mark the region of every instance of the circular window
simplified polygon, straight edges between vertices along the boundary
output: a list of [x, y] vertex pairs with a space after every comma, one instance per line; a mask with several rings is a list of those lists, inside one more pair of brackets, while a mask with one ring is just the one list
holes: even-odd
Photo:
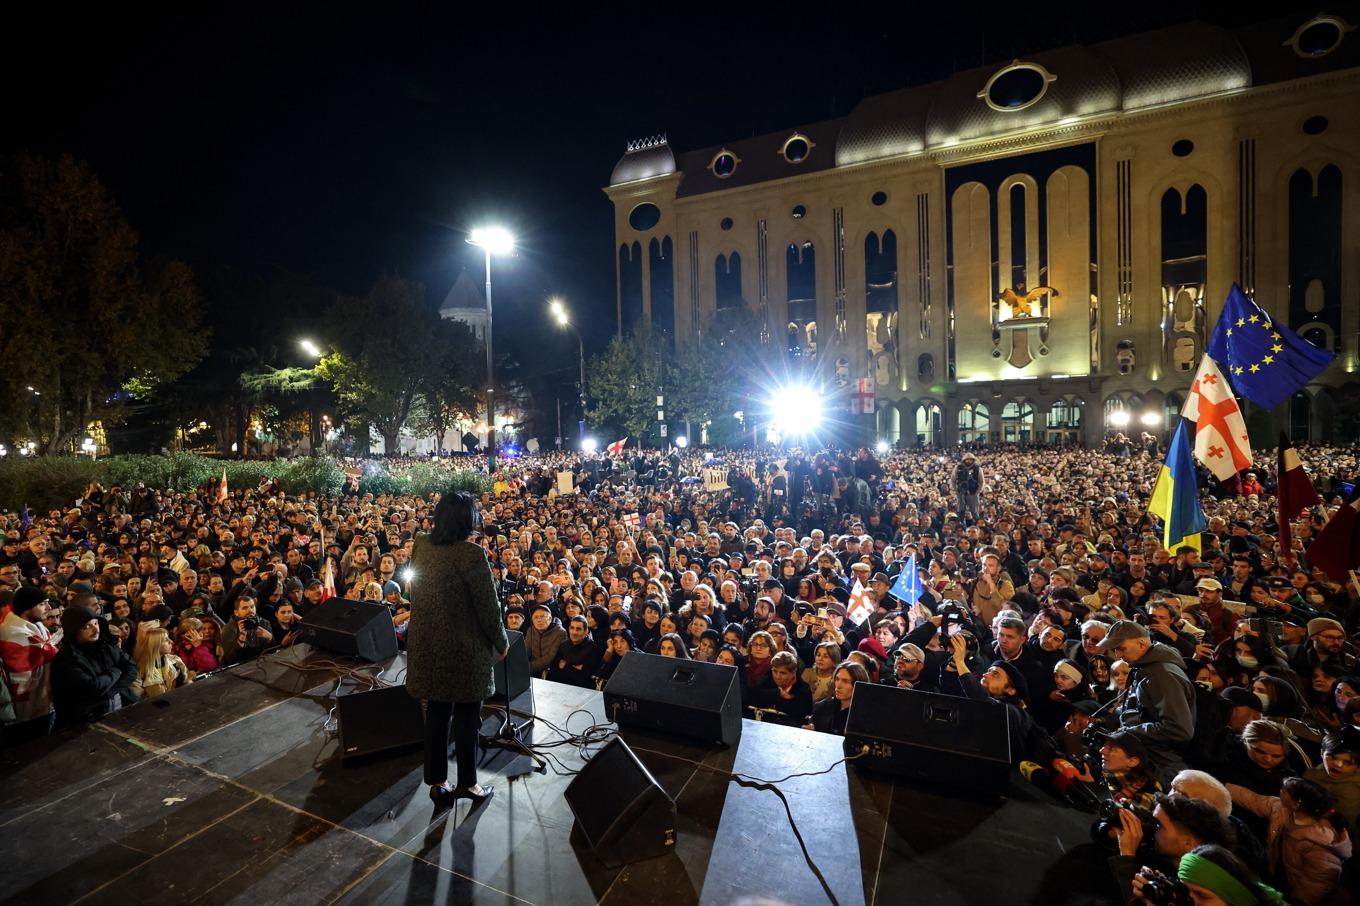
[[714, 175], [722, 180], [733, 175], [740, 162], [739, 158], [731, 151], [723, 149], [714, 156], [710, 164], [710, 168]]
[[871, 196], [871, 201], [874, 206], [881, 206], [887, 203], [888, 197], [886, 192], [878, 191]]
[[733, 226], [733, 221], [731, 217], [726, 217], [721, 220], [720, 225], [721, 229], [725, 231], [731, 230]]
[[1302, 24], [1286, 44], [1293, 47], [1296, 54], [1305, 58], [1318, 58], [1328, 55], [1338, 47], [1346, 34], [1352, 27], [1342, 19], [1329, 15], [1319, 15]]
[[644, 232], [650, 230], [658, 224], [661, 217], [661, 210], [653, 203], [642, 203], [633, 208], [629, 215], [629, 224], [635, 231]]
[[813, 147], [813, 143], [805, 136], [800, 133], [795, 133], [785, 140], [780, 152], [787, 162], [796, 164], [806, 160]]
[[1188, 157], [1194, 150], [1194, 142], [1188, 139], [1182, 139], [1175, 142], [1171, 147], [1171, 151], [1174, 156], [1181, 157]]
[[1305, 134], [1312, 135], [1318, 135], [1324, 132], [1328, 128], [1329, 124], [1327, 117], [1319, 115], [1315, 115], [1306, 119], [1302, 125], [1302, 130]]
[[801, 219], [806, 215], [807, 211], [806, 206], [800, 204], [793, 207], [791, 214], [794, 219]]
[[1038, 64], [1015, 62], [994, 74], [978, 94], [992, 109], [1003, 112], [1010, 112], [1024, 109], [1038, 102], [1045, 95], [1048, 85], [1057, 78]]

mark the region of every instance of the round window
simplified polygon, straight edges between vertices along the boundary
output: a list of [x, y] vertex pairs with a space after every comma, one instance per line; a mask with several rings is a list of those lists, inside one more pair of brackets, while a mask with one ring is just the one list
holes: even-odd
[[1293, 43], [1295, 51], [1300, 56], [1314, 58], [1327, 55], [1341, 43], [1344, 33], [1341, 23], [1330, 17], [1318, 17], [1305, 24], [1295, 35]]
[[796, 133], [784, 141], [781, 151], [782, 156], [790, 163], [800, 163], [808, 157], [812, 148], [812, 143], [803, 135]]
[[888, 197], [886, 192], [878, 191], [871, 196], [871, 201], [874, 206], [881, 206], [887, 203]]
[[724, 149], [716, 154], [710, 163], [710, 169], [717, 178], [724, 179], [733, 175], [740, 161], [733, 152]]
[[807, 211], [806, 206], [800, 204], [793, 207], [791, 214], [794, 219], [801, 219], [806, 215]]
[[733, 221], [731, 217], [725, 217], [720, 222], [721, 229], [725, 231], [731, 230], [733, 226]]
[[1171, 151], [1174, 156], [1181, 157], [1188, 157], [1194, 150], [1194, 143], [1188, 139], [1182, 139], [1175, 142], [1171, 147]]
[[629, 224], [635, 231], [644, 232], [656, 226], [661, 217], [660, 209], [653, 203], [642, 203], [633, 208], [629, 215]]
[[1044, 95], [1048, 86], [1056, 77], [1037, 64], [1017, 62], [995, 73], [978, 94], [993, 110], [1008, 112], [1024, 109], [1038, 102]]
[[1302, 125], [1302, 130], [1305, 134], [1312, 135], [1318, 135], [1324, 132], [1328, 128], [1329, 124], [1327, 117], [1319, 115], [1315, 115], [1306, 119]]

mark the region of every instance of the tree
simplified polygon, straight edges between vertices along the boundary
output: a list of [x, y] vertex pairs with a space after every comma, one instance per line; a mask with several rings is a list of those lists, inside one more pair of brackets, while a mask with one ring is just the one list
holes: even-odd
[[417, 430], [433, 436], [438, 450], [444, 450], [446, 435], [456, 422], [476, 417], [480, 401], [477, 390], [484, 382], [485, 369], [482, 356], [476, 354], [479, 345], [470, 327], [462, 322], [440, 319], [436, 344], [439, 354], [436, 366], [426, 375], [420, 386], [415, 422]]
[[611, 422], [624, 428], [630, 435], [645, 437], [656, 424], [655, 398], [665, 387], [669, 362], [661, 351], [662, 345], [645, 334], [634, 334], [622, 338], [614, 336], [605, 352], [593, 358], [588, 365], [590, 380], [590, 395], [596, 404], [589, 414], [593, 423]]
[[334, 350], [318, 363], [317, 372], [334, 386], [338, 398], [345, 403], [356, 419], [377, 428], [389, 454], [398, 452], [400, 431], [406, 426], [423, 394], [430, 393], [445, 402], [476, 392], [467, 377], [477, 356], [469, 330], [445, 322], [425, 304], [423, 285], [394, 276], [380, 279], [365, 298], [340, 297], [326, 319]]
[[64, 451], [94, 419], [116, 420], [128, 395], [144, 395], [186, 373], [205, 353], [206, 340], [200, 328], [199, 297], [190, 268], [176, 260], [141, 262], [137, 249], [138, 238], [90, 167], [67, 156], [54, 160], [17, 154], [0, 160], [0, 362], [0, 406], [12, 434], [38, 437], [44, 451]]

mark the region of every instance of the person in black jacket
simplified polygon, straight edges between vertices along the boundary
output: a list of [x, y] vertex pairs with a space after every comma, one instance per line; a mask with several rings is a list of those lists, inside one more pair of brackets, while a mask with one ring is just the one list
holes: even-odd
[[82, 606], [72, 606], [63, 611], [62, 622], [66, 642], [52, 662], [52, 691], [58, 725], [67, 725], [98, 720], [111, 711], [136, 700], [132, 687], [137, 677], [137, 669], [131, 658], [118, 646], [104, 643], [100, 638], [101, 622], [94, 612]]
[[798, 658], [790, 651], [784, 650], [776, 653], [772, 658], [770, 670], [763, 681], [752, 693], [751, 704], [765, 720], [787, 726], [803, 726], [813, 712], [812, 688], [798, 675]]
[[593, 688], [595, 671], [597, 666], [595, 643], [591, 638], [587, 621], [584, 616], [578, 615], [570, 619], [567, 626], [567, 641], [559, 647], [556, 662], [549, 668], [547, 678], [554, 681], [582, 687]]
[[835, 672], [833, 695], [816, 703], [812, 710], [812, 721], [802, 727], [820, 732], [844, 735], [854, 688], [859, 683], [869, 683], [870, 679], [863, 665], [847, 660], [838, 665]]

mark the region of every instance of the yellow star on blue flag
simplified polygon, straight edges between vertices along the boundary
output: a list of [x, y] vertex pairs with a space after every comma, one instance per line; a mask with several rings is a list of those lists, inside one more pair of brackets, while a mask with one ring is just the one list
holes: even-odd
[[1231, 373], [1235, 390], [1242, 396], [1263, 408], [1272, 409], [1290, 397], [1329, 366], [1335, 357], [1332, 352], [1316, 347], [1293, 331], [1278, 325], [1233, 283], [1208, 346], [1207, 354]]

